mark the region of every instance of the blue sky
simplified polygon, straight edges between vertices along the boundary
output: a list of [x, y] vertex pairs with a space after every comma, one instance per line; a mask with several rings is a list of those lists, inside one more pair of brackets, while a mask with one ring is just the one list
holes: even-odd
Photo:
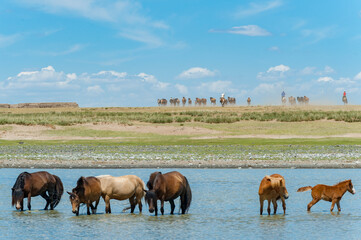
[[222, 93], [237, 98], [238, 104], [245, 105], [247, 97], [252, 97], [252, 104], [279, 104], [282, 90], [289, 96], [308, 96], [312, 104], [340, 104], [343, 91], [347, 91], [349, 103], [361, 105], [361, 2], [356, 0], [340, 1], [336, 0], [300, 1], [279, 0], [259, 1], [217, 1], [195, 0], [172, 1], [158, 0], [125, 1], [115, 0], [1, 0], [0, 9], [0, 103], [64, 101], [76, 101], [83, 107], [116, 106], [155, 106], [157, 98], [184, 97], [219, 97]]

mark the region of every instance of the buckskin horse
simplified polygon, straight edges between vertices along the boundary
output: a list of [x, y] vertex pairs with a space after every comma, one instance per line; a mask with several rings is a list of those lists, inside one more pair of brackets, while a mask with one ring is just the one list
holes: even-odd
[[[79, 213], [80, 204], [83, 203], [87, 205], [87, 215], [90, 215], [90, 211], [89, 206], [92, 210], [92, 213], [95, 214], [101, 195], [101, 185], [100, 180], [95, 177], [83, 177], [83, 176], [78, 179], [76, 187], [72, 189], [72, 192], [66, 192], [70, 195], [69, 197], [72, 207], [72, 212], [76, 214], [78, 217]], [[94, 207], [92, 202], [96, 202]]]
[[[110, 203], [110, 199], [123, 200], [129, 199], [131, 213], [133, 213], [136, 206], [138, 204], [140, 214], [142, 211], [142, 205], [141, 200], [145, 195], [144, 191], [145, 187], [144, 182], [138, 177], [134, 175], [127, 175], [118, 177], [114, 177], [109, 175], [102, 175], [97, 177], [101, 183], [101, 190], [102, 188], [101, 194], [106, 206], [104, 211], [107, 213], [111, 213]], [[129, 209], [128, 207], [122, 211]]]
[[352, 194], [355, 194], [355, 190], [351, 181], [352, 180], [344, 180], [346, 181], [339, 182], [339, 183], [332, 186], [325, 185], [321, 184], [319, 184], [313, 187], [309, 186], [305, 187], [302, 187], [297, 190], [297, 192], [302, 192], [306, 191], [311, 190], [311, 195], [313, 199], [307, 206], [307, 211], [310, 211], [311, 207], [321, 200], [332, 202], [330, 211], [332, 212], [334, 208], [335, 202], [338, 208], [338, 211], [341, 211], [340, 202], [341, 199], [347, 190], [349, 192]]
[[151, 213], [155, 212], [156, 217], [158, 213], [157, 200], [161, 200], [161, 208], [160, 210], [163, 216], [164, 214], [164, 201], [169, 201], [171, 206], [171, 214], [173, 214], [175, 208], [174, 199], [180, 197], [181, 202], [180, 207], [183, 214], [187, 213], [189, 209], [191, 202], [192, 198], [192, 194], [190, 186], [186, 177], [176, 171], [163, 174], [160, 172], [155, 172], [151, 174], [148, 183], [147, 181], [147, 186], [149, 190], [143, 190], [146, 192], [145, 199], [149, 206], [149, 212]]
[[286, 206], [285, 201], [288, 197], [288, 193], [285, 185], [285, 181], [284, 177], [278, 174], [274, 174], [270, 176], [265, 176], [262, 180], [260, 184], [259, 191], [260, 211], [260, 215], [262, 215], [263, 211], [263, 204], [264, 200], [268, 200], [268, 206], [267, 211], [269, 216], [271, 211], [270, 206], [271, 201], [273, 204], [274, 210], [274, 214], [276, 214], [277, 208], [277, 200], [281, 199], [284, 212], [285, 215], [286, 211]]
[[28, 204], [28, 209], [31, 210], [31, 198], [40, 195], [46, 200], [46, 204], [44, 210], [47, 210], [50, 204], [50, 210], [52, 210], [57, 206], [61, 199], [63, 192], [63, 186], [62, 182], [58, 176], [49, 173], [45, 171], [41, 171], [39, 172], [30, 173], [26, 172], [23, 172], [18, 176], [14, 185], [12, 189], [12, 206], [16, 205], [15, 206], [17, 210], [21, 209], [23, 212], [23, 201], [27, 196]]

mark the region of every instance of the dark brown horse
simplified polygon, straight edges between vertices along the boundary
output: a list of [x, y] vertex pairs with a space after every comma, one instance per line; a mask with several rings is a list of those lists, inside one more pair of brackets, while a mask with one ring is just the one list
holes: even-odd
[[339, 211], [341, 211], [340, 205], [340, 201], [342, 197], [345, 193], [347, 191], [353, 194], [356, 192], [351, 181], [352, 180], [347, 180], [343, 181], [338, 183], [338, 184], [331, 186], [320, 184], [317, 185], [313, 187], [309, 186], [305, 187], [302, 187], [297, 190], [297, 192], [302, 192], [310, 190], [312, 190], [311, 195], [313, 199], [307, 206], [307, 211], [310, 211], [311, 207], [321, 200], [332, 202], [330, 211], [332, 212], [334, 208], [334, 205], [337, 204], [338, 210]]
[[12, 206], [16, 205], [15, 206], [17, 210], [21, 209], [22, 212], [24, 210], [23, 203], [24, 198], [28, 198], [28, 209], [31, 210], [31, 198], [40, 195], [46, 200], [46, 204], [44, 210], [47, 210], [49, 205], [51, 210], [52, 210], [57, 206], [61, 199], [63, 192], [63, 186], [62, 182], [60, 178], [45, 171], [41, 171], [33, 173], [24, 172], [19, 175], [12, 189]]
[[[83, 203], [87, 205], [87, 215], [90, 215], [90, 211], [89, 207], [91, 207], [93, 215], [94, 214], [95, 214], [101, 195], [101, 183], [99, 179], [95, 177], [80, 177], [77, 182], [77, 187], [73, 188], [71, 193], [67, 192], [70, 196], [70, 201], [72, 205], [72, 212], [76, 214], [78, 217], [79, 213], [80, 204]], [[92, 203], [92, 202], [96, 202], [94, 207]]]
[[151, 174], [148, 183], [147, 182], [148, 191], [144, 190], [146, 192], [145, 199], [149, 206], [149, 212], [151, 213], [155, 212], [156, 217], [158, 213], [157, 200], [161, 200], [161, 208], [160, 210], [163, 216], [164, 214], [164, 201], [169, 201], [171, 206], [171, 214], [173, 214], [175, 207], [174, 200], [180, 196], [181, 204], [180, 208], [181, 208], [183, 214], [187, 213], [191, 203], [192, 198], [192, 194], [190, 186], [186, 177], [176, 171], [175, 171], [164, 174], [160, 172], [155, 172]]

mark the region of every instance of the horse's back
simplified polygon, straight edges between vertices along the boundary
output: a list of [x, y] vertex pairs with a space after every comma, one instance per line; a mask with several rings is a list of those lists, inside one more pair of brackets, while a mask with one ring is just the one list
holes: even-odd
[[85, 180], [86, 180], [86, 184], [84, 184], [85, 191], [85, 195], [84, 197], [89, 199], [92, 201], [98, 200], [101, 195], [101, 183], [99, 179], [91, 176], [92, 177], [86, 177]]
[[[278, 174], [273, 174], [269, 176], [265, 176], [261, 181], [258, 192], [260, 196], [268, 197], [270, 198], [277, 197], [278, 195], [274, 189], [276, 187], [280, 187], [280, 184], [278, 184], [278, 181], [283, 180], [281, 181], [285, 181], [284, 178], [282, 175]], [[283, 187], [284, 185], [285, 187], [285, 182], [284, 183]], [[274, 182], [277, 181], [277, 183]]]
[[176, 198], [180, 195], [185, 191], [186, 191], [185, 186], [187, 185], [187, 181], [185, 177], [180, 173], [176, 171], [172, 171], [174, 172], [170, 172], [163, 174], [164, 179], [164, 183], [161, 183], [165, 185], [166, 186], [159, 186], [161, 187], [166, 191], [165, 193], [168, 199], [172, 199]]
[[126, 199], [134, 195], [135, 191], [139, 188], [139, 191], [143, 191], [144, 187], [145, 189], [144, 183], [138, 176], [134, 175], [124, 175], [126, 176], [122, 176], [116, 177], [112, 176], [100, 177], [99, 179], [101, 183], [102, 193], [103, 195], [107, 195], [111, 197], [111, 198], [115, 198], [121, 200]]

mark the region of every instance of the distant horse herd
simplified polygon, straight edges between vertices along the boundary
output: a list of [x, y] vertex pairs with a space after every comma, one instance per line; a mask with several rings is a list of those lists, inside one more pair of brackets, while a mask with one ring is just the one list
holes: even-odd
[[[164, 202], [169, 201], [171, 208], [171, 214], [174, 214], [175, 206], [174, 200], [179, 197], [180, 199], [180, 209], [182, 214], [186, 214], [190, 207], [192, 199], [192, 192], [187, 178], [177, 171], [173, 171], [164, 174], [160, 172], [151, 173], [148, 181], [146, 185], [148, 189], [146, 191], [144, 182], [138, 177], [134, 175], [128, 175], [117, 177], [108, 175], [81, 177], [77, 180], [76, 187], [70, 192], [68, 192], [70, 201], [72, 208], [72, 212], [78, 216], [81, 204], [85, 204], [87, 208], [87, 215], [96, 214], [98, 204], [102, 196], [105, 203], [105, 213], [111, 214], [110, 199], [123, 200], [129, 200], [130, 206], [124, 209], [123, 211], [130, 209], [133, 214], [137, 204], [141, 214], [142, 210], [142, 198], [149, 207], [149, 212], [158, 215], [158, 199], [160, 202], [160, 212], [164, 216]], [[31, 210], [31, 198], [40, 195], [46, 200], [45, 211], [50, 204], [50, 210], [53, 210], [59, 203], [64, 190], [62, 182], [58, 176], [49, 173], [45, 171], [31, 173], [23, 172], [18, 176], [12, 189], [12, 204], [18, 210], [24, 211], [24, 198], [27, 198], [28, 205], [28, 209]], [[263, 204], [266, 199], [268, 203], [267, 211], [269, 216], [271, 213], [270, 204], [273, 203], [274, 215], [277, 211], [277, 200], [281, 200], [284, 214], [286, 213], [286, 204], [285, 200], [289, 197], [284, 177], [278, 174], [269, 175], [265, 176], [261, 181], [258, 192], [260, 205], [260, 215], [263, 215]], [[299, 188], [296, 192], [302, 192], [311, 190], [312, 201], [307, 205], [307, 211], [320, 200], [332, 202], [330, 211], [332, 212], [336, 203], [339, 212], [341, 211], [340, 200], [346, 191], [355, 194], [355, 190], [351, 180], [346, 180], [332, 186], [319, 184], [313, 187], [309, 186]]]
[[[178, 98], [170, 98], [169, 101], [166, 98], [158, 99], [157, 102], [158, 106], [167, 106], [169, 102], [170, 106], [180, 106], [180, 102], [184, 108], [188, 103], [188, 106], [192, 106], [193, 102], [191, 98], [186, 99], [184, 96], [181, 100]], [[229, 105], [235, 105], [236, 103], [236, 98], [232, 97], [224, 98], [226, 97], [221, 97], [219, 101], [222, 106]], [[194, 101], [194, 105], [197, 106], [206, 106], [207, 104], [207, 99], [205, 98], [200, 98], [196, 97]], [[209, 101], [212, 107], [217, 105], [217, 99], [213, 97], [209, 97]], [[250, 98], [249, 97], [247, 101], [250, 105]]]
[[[187, 106], [192, 106], [193, 102], [195, 106], [206, 106], [207, 104], [207, 99], [205, 98], [199, 98], [197, 97], [194, 101], [190, 98], [186, 99], [184, 96], [181, 100], [178, 98], [170, 98], [169, 101], [166, 98], [158, 99], [157, 102], [158, 106], [167, 106], [169, 102], [170, 106], [174, 106], [175, 107], [180, 106], [181, 102], [183, 107]], [[292, 96], [288, 97], [288, 101], [289, 105], [293, 106], [297, 105], [297, 103], [300, 105], [308, 105], [310, 101], [309, 97], [305, 96], [299, 96], [295, 97]], [[223, 107], [229, 105], [236, 105], [236, 98], [232, 97], [225, 97], [224, 98], [223, 93], [219, 100], [220, 105]], [[209, 97], [209, 101], [212, 107], [217, 105], [217, 99], [213, 97]], [[284, 95], [281, 99], [282, 106], [287, 104], [287, 99]], [[345, 104], [344, 105], [348, 104], [347, 97], [343, 96], [341, 101]], [[251, 104], [251, 99], [249, 96], [246, 101], [248, 106], [252, 105]]]

